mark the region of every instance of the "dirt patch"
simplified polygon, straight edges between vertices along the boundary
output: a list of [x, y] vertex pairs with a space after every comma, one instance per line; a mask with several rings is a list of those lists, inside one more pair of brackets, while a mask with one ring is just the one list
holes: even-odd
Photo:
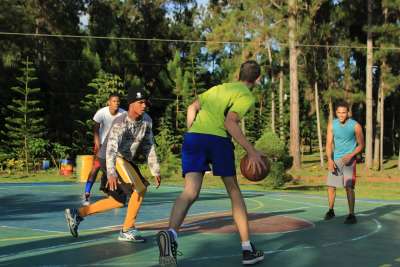
[[[266, 213], [249, 213], [249, 224], [251, 233], [256, 233], [260, 234], [265, 233], [278, 233], [296, 231], [313, 227], [312, 223], [304, 220], [296, 219], [298, 218], [279, 215], [275, 215]], [[180, 230], [182, 232], [196, 232], [219, 233], [237, 233], [237, 228], [230, 213], [219, 213], [217, 214], [212, 214], [201, 218], [195, 217], [189, 218], [185, 221]], [[139, 226], [140, 230], [158, 230], [167, 228], [167, 222], [161, 222], [154, 225], [147, 225]]]

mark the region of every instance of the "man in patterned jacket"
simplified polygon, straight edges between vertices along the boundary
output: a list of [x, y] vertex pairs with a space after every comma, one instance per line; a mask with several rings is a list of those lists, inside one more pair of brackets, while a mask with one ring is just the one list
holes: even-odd
[[155, 178], [155, 184], [158, 189], [161, 183], [160, 168], [155, 150], [154, 140], [152, 130], [152, 121], [149, 115], [145, 114], [145, 110], [148, 105], [147, 94], [143, 89], [138, 89], [128, 88], [128, 111], [116, 119], [100, 151], [99, 156], [102, 168], [107, 174], [107, 184], [105, 192], [109, 196], [87, 206], [83, 206], [78, 209], [71, 208], [65, 210], [65, 215], [70, 232], [74, 237], [78, 237], [78, 227], [83, 218], [93, 214], [107, 211], [111, 209], [123, 207], [129, 195], [130, 197], [128, 204], [126, 217], [118, 238], [119, 241], [141, 242], [146, 241], [135, 228], [136, 218], [145, 194], [146, 189], [149, 184], [141, 174], [134, 162], [141, 152], [147, 159], [148, 166], [152, 174]]

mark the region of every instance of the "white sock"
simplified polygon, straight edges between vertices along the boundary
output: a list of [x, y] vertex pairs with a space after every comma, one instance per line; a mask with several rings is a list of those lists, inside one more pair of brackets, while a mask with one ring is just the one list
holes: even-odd
[[174, 240], [177, 241], [178, 235], [176, 231], [172, 228], [168, 229], [168, 231], [172, 233], [174, 237]]
[[253, 251], [250, 241], [249, 240], [247, 241], [242, 242], [242, 250]]

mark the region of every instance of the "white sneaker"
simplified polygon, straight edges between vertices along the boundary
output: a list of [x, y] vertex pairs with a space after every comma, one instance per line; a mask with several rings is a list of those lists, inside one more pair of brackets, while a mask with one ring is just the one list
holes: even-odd
[[118, 239], [119, 241], [136, 242], [145, 242], [146, 240], [146, 239], [142, 237], [139, 231], [134, 228], [125, 232], [122, 230], [120, 231]]

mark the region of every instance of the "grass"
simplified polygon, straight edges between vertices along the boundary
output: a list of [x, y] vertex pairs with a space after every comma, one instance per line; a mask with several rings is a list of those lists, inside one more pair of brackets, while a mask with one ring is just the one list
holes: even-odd
[[[325, 178], [326, 180], [327, 169], [319, 167], [319, 157], [317, 153], [310, 155], [304, 155], [302, 162], [302, 169], [297, 171], [289, 170], [289, 174], [293, 177], [292, 181], [287, 183], [284, 187], [276, 189], [269, 187], [266, 180], [259, 183], [253, 183], [240, 176], [239, 180], [242, 190], [252, 190], [274, 192], [294, 192], [306, 194], [321, 195], [326, 195]], [[397, 159], [389, 159], [384, 162], [384, 167], [382, 171], [365, 171], [364, 164], [357, 164], [357, 174], [356, 197], [361, 198], [391, 200], [398, 200], [400, 197], [400, 173], [397, 168]], [[0, 174], [0, 183], [39, 182], [78, 182], [77, 176], [62, 176], [58, 174], [57, 170], [49, 170], [47, 171], [40, 171], [29, 175], [17, 174], [10, 175], [6, 174]], [[163, 178], [162, 185], [183, 186], [185, 180], [181, 177], [179, 161], [174, 163], [162, 165], [162, 170]], [[206, 173], [203, 185], [204, 188], [224, 188], [223, 181], [219, 178]], [[341, 197], [345, 197], [345, 191], [342, 189], [337, 189], [337, 196]], [[142, 173], [148, 177], [152, 177], [145, 166]]]
[[[320, 161], [319, 154], [304, 155], [302, 158], [302, 169], [297, 171], [290, 171], [290, 173], [294, 178], [313, 177], [317, 177], [326, 176], [326, 162], [324, 163], [325, 168], [320, 168]], [[365, 177], [382, 178], [400, 178], [400, 172], [397, 166], [398, 162], [398, 159], [393, 158], [384, 160], [383, 167], [381, 171], [370, 170], [366, 171], [364, 163], [357, 163], [357, 176]]]
[[55, 182], [74, 182], [78, 180], [75, 175], [69, 176], [64, 176], [60, 175], [57, 169], [51, 169], [45, 171], [43, 170], [27, 174], [23, 173], [11, 173], [13, 174], [1, 173], [0, 176], [0, 183], [27, 183], [42, 182], [46, 183]]

